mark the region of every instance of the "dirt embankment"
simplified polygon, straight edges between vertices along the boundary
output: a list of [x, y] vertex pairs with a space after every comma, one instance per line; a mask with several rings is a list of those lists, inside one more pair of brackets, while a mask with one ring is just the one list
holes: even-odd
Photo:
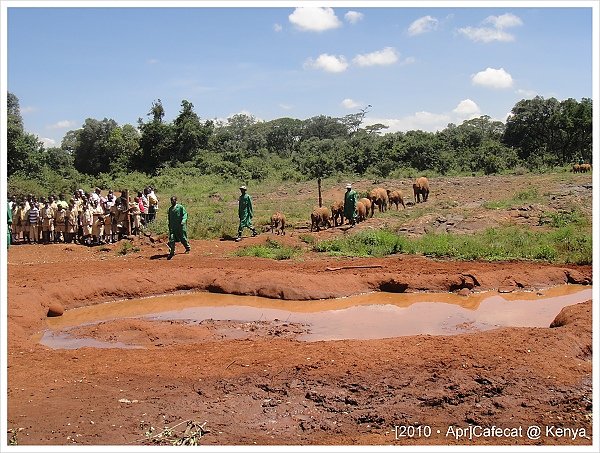
[[[145, 349], [101, 349], [53, 350], [37, 344], [35, 334], [45, 329], [49, 304], [59, 302], [66, 310], [117, 299], [134, 298], [183, 290], [197, 290], [258, 295], [280, 299], [310, 300], [350, 295], [370, 291], [436, 291], [529, 290], [567, 283], [591, 284], [592, 266], [558, 266], [529, 263], [461, 263], [402, 256], [379, 259], [336, 259], [307, 254], [301, 260], [277, 262], [253, 258], [233, 258], [229, 254], [238, 244], [218, 241], [193, 241], [193, 255], [179, 255], [167, 262], [164, 244], [142, 244], [140, 252], [120, 257], [112, 247], [105, 251], [69, 245], [11, 247], [8, 257], [8, 424], [20, 445], [42, 444], [133, 445], [153, 442], [144, 433], [154, 426], [154, 434], [190, 419], [205, 423], [209, 431], [200, 443], [218, 445], [282, 444], [395, 445], [591, 444], [591, 301], [564, 309], [549, 328], [509, 328], [449, 337], [424, 335], [376, 340], [349, 340], [306, 343], [272, 333], [277, 326], [263, 326], [240, 339], [204, 337], [191, 327], [172, 322], [122, 321], [95, 329], [98, 338], [105, 338], [110, 327], [137, 338]], [[469, 426], [516, 428], [533, 425], [582, 428], [588, 437], [566, 438], [552, 431], [536, 439], [493, 438], [459, 439], [447, 434], [450, 426]], [[396, 437], [395, 426], [432, 427], [431, 437]], [[264, 241], [262, 236], [241, 244]]]

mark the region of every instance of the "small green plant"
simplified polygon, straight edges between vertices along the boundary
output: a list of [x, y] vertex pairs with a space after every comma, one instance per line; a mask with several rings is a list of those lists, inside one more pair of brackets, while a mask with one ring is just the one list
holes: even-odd
[[132, 244], [133, 243], [127, 241], [122, 243], [121, 247], [117, 249], [116, 254], [122, 256], [126, 255], [130, 253], [136, 253], [140, 251], [140, 249]]
[[313, 235], [305, 234], [300, 234], [299, 237], [300, 240], [305, 243], [310, 245], [314, 245], [316, 243], [316, 239]]
[[372, 256], [384, 256], [402, 252], [405, 247], [406, 239], [387, 230], [364, 231], [343, 238], [321, 241], [312, 246], [314, 250], [320, 252], [327, 252], [331, 255], [336, 256], [359, 256], [363, 257]]
[[240, 248], [233, 254], [237, 256], [249, 256], [279, 260], [290, 259], [302, 252], [299, 247], [294, 247], [286, 246], [272, 239], [268, 238], [264, 244], [254, 245]]
[[533, 201], [538, 200], [539, 196], [537, 188], [533, 187], [531, 187], [526, 190], [519, 192], [515, 195], [514, 199], [522, 202]]
[[586, 223], [583, 215], [579, 211], [575, 210], [571, 210], [571, 211], [545, 212], [540, 216], [539, 221], [539, 226], [546, 225], [556, 228], [564, 227], [568, 225], [578, 225], [582, 226]]
[[515, 193], [513, 197], [509, 199], [493, 201], [484, 202], [482, 206], [487, 209], [506, 209], [529, 202], [529, 203], [534, 202], [539, 200], [539, 194], [537, 188], [533, 187], [528, 188], [528, 189]]

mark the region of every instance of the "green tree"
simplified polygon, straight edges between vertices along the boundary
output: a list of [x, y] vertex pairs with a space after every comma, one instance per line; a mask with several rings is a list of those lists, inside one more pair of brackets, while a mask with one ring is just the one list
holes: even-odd
[[171, 161], [186, 162], [192, 159], [200, 149], [207, 149], [209, 140], [213, 130], [213, 125], [212, 121], [208, 121], [202, 124], [198, 115], [194, 112], [192, 103], [184, 99], [181, 104], [181, 110], [179, 115], [174, 121], [175, 146], [171, 155]]
[[302, 131], [302, 121], [297, 119], [287, 118], [280, 118], [267, 123], [266, 142], [266, 146], [268, 150], [282, 157], [290, 157], [296, 149], [301, 137]]
[[175, 147], [176, 134], [173, 126], [170, 124], [163, 123], [164, 110], [160, 99], [154, 102], [147, 116], [151, 117], [151, 121], [145, 122], [140, 117], [138, 120], [138, 128], [140, 132], [140, 156], [135, 163], [135, 169], [143, 171], [152, 174], [156, 174], [161, 166], [170, 161], [172, 152]]
[[76, 169], [81, 172], [92, 175], [97, 175], [100, 173], [107, 173], [110, 169], [111, 163], [115, 157], [115, 152], [110, 145], [110, 137], [117, 124], [114, 120], [105, 118], [101, 121], [91, 118], [87, 118], [82, 127], [77, 133], [77, 141], [74, 152], [74, 164]]
[[127, 124], [121, 127], [115, 127], [111, 133], [108, 141], [108, 145], [113, 155], [110, 164], [110, 169], [111, 173], [126, 173], [136, 168], [136, 160], [141, 159], [140, 142], [140, 134], [136, 128], [131, 125]]
[[35, 174], [39, 172], [43, 162], [43, 145], [34, 135], [26, 133], [24, 130], [18, 99], [15, 95], [9, 92], [7, 99], [7, 145], [6, 150], [7, 172], [8, 176], [18, 173], [25, 174]]
[[558, 148], [560, 141], [561, 132], [559, 128], [560, 122], [560, 104], [554, 97], [546, 100], [539, 96], [529, 100], [521, 100], [514, 106], [508, 119], [502, 141], [507, 146], [517, 148], [520, 158], [525, 161], [539, 163], [545, 165], [555, 165], [561, 163], [562, 157]]
[[344, 138], [348, 137], [348, 130], [346, 125], [341, 122], [337, 118], [333, 118], [328, 116], [320, 115], [308, 119], [303, 122], [302, 140], [306, 140], [310, 138], [327, 139]]

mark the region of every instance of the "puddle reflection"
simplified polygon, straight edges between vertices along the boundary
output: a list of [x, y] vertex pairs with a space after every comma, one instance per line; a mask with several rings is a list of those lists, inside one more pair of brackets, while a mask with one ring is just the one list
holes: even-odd
[[49, 330], [44, 333], [41, 343], [53, 348], [88, 347], [109, 347], [120, 348], [136, 346], [69, 337], [67, 332], [69, 328], [120, 319], [139, 318], [154, 321], [185, 321], [196, 322], [209, 319], [241, 322], [274, 321], [305, 324], [309, 331], [295, 338], [304, 341], [351, 339], [371, 339], [423, 334], [436, 335], [450, 335], [487, 330], [499, 327], [548, 327], [563, 307], [592, 299], [592, 286], [564, 285], [537, 292], [525, 292], [502, 294], [496, 292], [478, 293], [466, 297], [447, 293], [373, 293], [339, 299], [312, 301], [284, 301], [251, 296], [242, 296], [208, 293], [190, 293], [114, 302], [66, 311], [61, 317], [47, 319]]

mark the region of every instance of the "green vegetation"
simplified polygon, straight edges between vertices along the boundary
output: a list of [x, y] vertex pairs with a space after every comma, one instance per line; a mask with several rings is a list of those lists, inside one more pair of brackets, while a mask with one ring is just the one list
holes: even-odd
[[296, 247], [285, 246], [277, 241], [268, 238], [265, 244], [254, 245], [240, 248], [233, 254], [237, 256], [248, 256], [281, 260], [290, 259], [301, 253], [300, 248]]
[[160, 100], [154, 101], [144, 120], [140, 118], [138, 125], [118, 125], [115, 120], [87, 118], [79, 128], [66, 132], [60, 147], [45, 148], [37, 137], [24, 131], [18, 98], [9, 92], [7, 119], [8, 128], [7, 157], [10, 194], [68, 192], [81, 187], [85, 189], [98, 185], [102, 188], [122, 186], [123, 179], [132, 180], [131, 174], [137, 175], [135, 189], [149, 179], [165, 180], [158, 187], [167, 189], [173, 168], [234, 182], [288, 181], [293, 182], [340, 176], [379, 178], [413, 178], [418, 175], [500, 174], [564, 169], [580, 158], [592, 162], [592, 100], [584, 98], [580, 101], [536, 98], [520, 101], [514, 106], [506, 124], [486, 116], [467, 120], [460, 125], [450, 124], [439, 132], [412, 131], [384, 133], [387, 125], [362, 127], [365, 111], [337, 118], [321, 115], [303, 120], [288, 118], [260, 121], [250, 115], [236, 114], [222, 122], [200, 119], [190, 101], [182, 100], [181, 109], [172, 122], [164, 122], [165, 112]]
[[530, 260], [560, 263], [592, 264], [592, 243], [591, 234], [580, 229], [573, 225], [567, 225], [548, 231], [533, 231], [520, 227], [489, 228], [483, 232], [470, 235], [428, 233], [419, 238], [409, 238], [385, 230], [362, 232], [342, 238], [318, 242], [314, 247], [315, 251], [328, 253], [335, 256], [384, 256], [398, 253], [419, 254], [431, 257], [464, 260], [484, 260], [488, 261], [509, 260]]
[[541, 214], [539, 221], [539, 225], [547, 225], [554, 228], [564, 227], [568, 225], [572, 225], [580, 227], [589, 226], [589, 222], [585, 218], [583, 214], [578, 210], [573, 210], [569, 211], [561, 211]]
[[[24, 129], [17, 96], [9, 92], [7, 115], [7, 162], [9, 195], [72, 193], [76, 188], [129, 189], [132, 196], [150, 184], [161, 198], [156, 220], [145, 231], [157, 235], [166, 235], [168, 198], [175, 194], [188, 211], [188, 236], [192, 239], [235, 238], [238, 223], [237, 204], [240, 182], [247, 185], [255, 207], [253, 222], [257, 230], [269, 224], [272, 213], [279, 210], [285, 213], [287, 227], [306, 225], [317, 200], [315, 179], [321, 178], [325, 190], [346, 181], [369, 178], [375, 185], [386, 179], [411, 179], [417, 176], [508, 174], [520, 175], [556, 171], [567, 184], [579, 177], [570, 173], [571, 164], [581, 159], [592, 162], [592, 99], [563, 100], [536, 98], [517, 102], [505, 124], [484, 115], [434, 133], [417, 130], [384, 134], [386, 127], [361, 127], [365, 112], [334, 118], [322, 115], [302, 120], [285, 117], [265, 122], [241, 113], [221, 122], [200, 119], [190, 101], [182, 100], [180, 112], [172, 122], [164, 122], [165, 112], [159, 99], [136, 127], [109, 119], [86, 119], [80, 128], [67, 132], [60, 147], [47, 148]], [[411, 240], [389, 231], [365, 232], [330, 241], [317, 242], [315, 235], [303, 234], [300, 239], [316, 250], [342, 256], [383, 256], [396, 253], [412, 253], [460, 259], [527, 259], [560, 262], [591, 262], [591, 222], [579, 211], [542, 214], [537, 231], [507, 226], [472, 235], [429, 234]], [[435, 201], [427, 205], [419, 204], [406, 211], [377, 213], [390, 228], [429, 214], [460, 208], [460, 201]], [[505, 200], [485, 202], [485, 209], [505, 209], [529, 203], [543, 203], [549, 199], [533, 185]], [[239, 253], [287, 260], [301, 252], [271, 240], [262, 246], [242, 248]], [[127, 242], [116, 252], [124, 255], [138, 250]]]
[[131, 242], [125, 241], [123, 242], [122, 242], [120, 247], [117, 249], [116, 254], [122, 256], [126, 255], [130, 253], [136, 253], [140, 251], [140, 249], [132, 244]]
[[531, 187], [523, 191], [516, 193], [511, 199], [496, 201], [492, 201], [483, 203], [483, 207], [487, 209], [507, 209], [516, 206], [522, 205], [526, 203], [535, 203], [541, 200], [536, 187]]

